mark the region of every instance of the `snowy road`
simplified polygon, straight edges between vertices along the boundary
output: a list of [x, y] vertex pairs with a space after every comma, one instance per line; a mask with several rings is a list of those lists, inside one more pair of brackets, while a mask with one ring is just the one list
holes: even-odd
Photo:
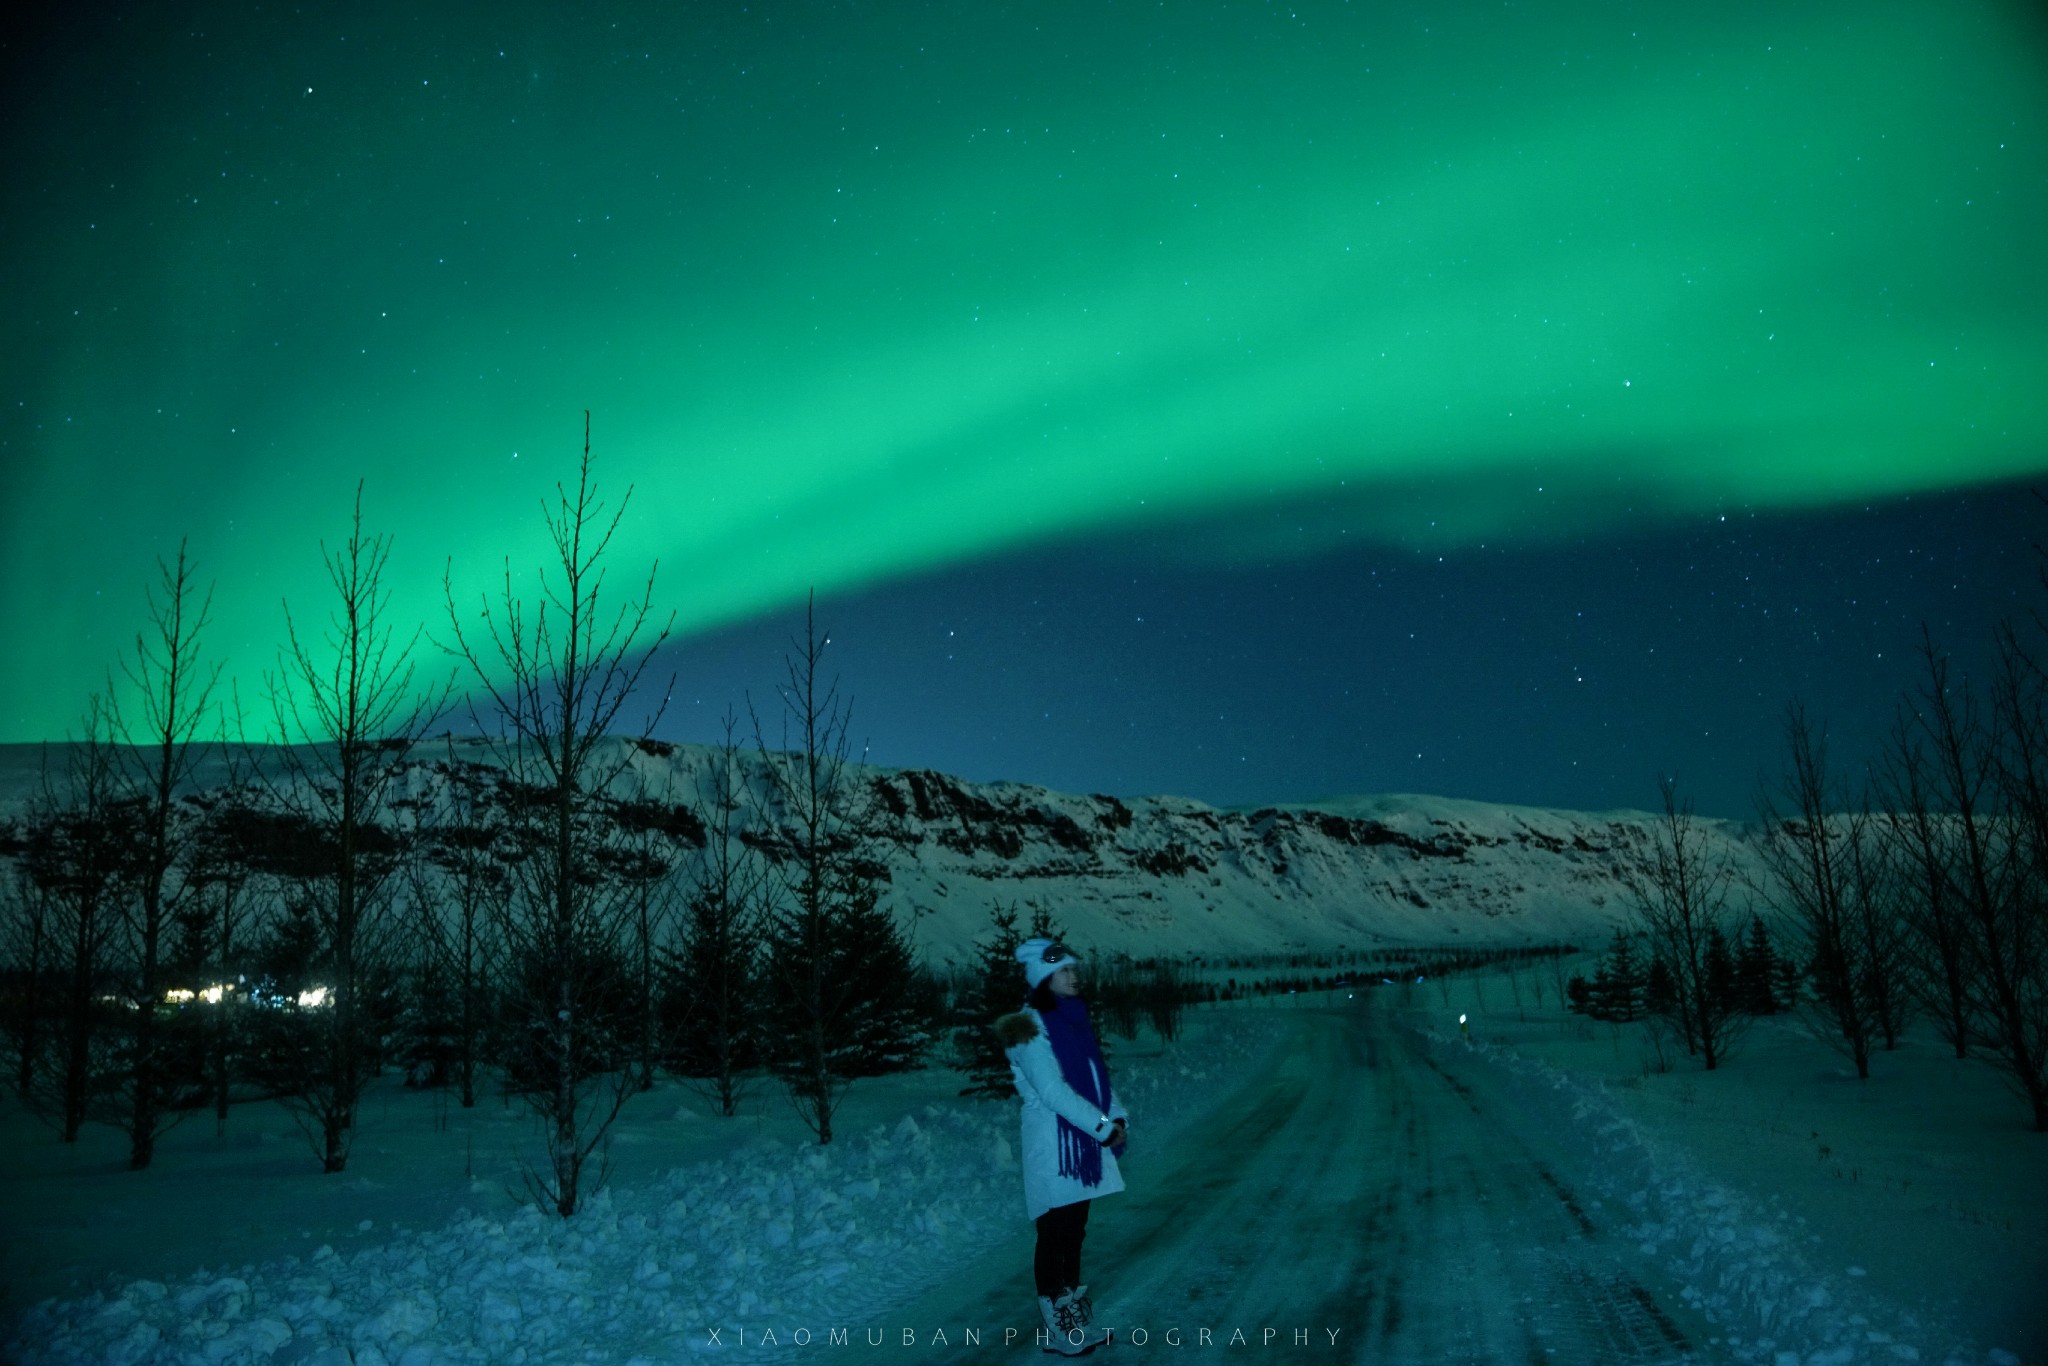
[[[1124, 1165], [1130, 1190], [1094, 1208], [1084, 1260], [1099, 1325], [1116, 1330], [1117, 1351], [1236, 1347], [1285, 1351], [1293, 1358], [1384, 1363], [1649, 1363], [1722, 1360], [1705, 1323], [1647, 1266], [1635, 1265], [1559, 1172], [1558, 1135], [1520, 1133], [1516, 1107], [1490, 1094], [1485, 1070], [1398, 1029], [1365, 997], [1336, 1006], [1300, 1008], [1276, 1064], [1157, 1155], [1135, 1148]], [[947, 1344], [929, 1355], [957, 1359], [966, 1329], [978, 1329], [984, 1348], [1030, 1343], [1029, 1230], [1019, 1213], [1019, 1235], [888, 1319], [928, 1347], [942, 1330]]]

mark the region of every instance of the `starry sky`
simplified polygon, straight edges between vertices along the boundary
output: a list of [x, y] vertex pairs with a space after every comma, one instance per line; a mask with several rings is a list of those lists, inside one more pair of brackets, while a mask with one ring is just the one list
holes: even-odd
[[392, 534], [392, 613], [445, 639], [444, 569], [466, 603], [507, 571], [530, 593], [544, 550], [539, 499], [573, 468], [587, 408], [600, 481], [632, 499], [613, 552], [620, 587], [658, 561], [657, 600], [679, 623], [659, 670], [677, 682], [660, 734], [706, 740], [726, 707], [767, 702], [811, 589], [872, 760], [1088, 791], [1181, 793], [1226, 805], [1394, 790], [1594, 809], [1647, 804], [1670, 769], [1712, 813], [1742, 815], [1794, 694], [1826, 721], [1852, 771], [1886, 725], [1924, 623], [1973, 668], [1994, 621], [2036, 605], [2048, 464], [2048, 35], [2032, 6], [2000, 3], [1462, 4], [546, 4], [506, 2], [304, 10], [248, 5], [64, 7], [5, 39], [0, 192], [0, 742], [65, 736], [140, 624], [154, 558], [188, 542], [215, 594], [205, 651], [256, 698], [285, 622], [325, 615], [320, 545], [341, 537], [358, 480], [369, 526]]

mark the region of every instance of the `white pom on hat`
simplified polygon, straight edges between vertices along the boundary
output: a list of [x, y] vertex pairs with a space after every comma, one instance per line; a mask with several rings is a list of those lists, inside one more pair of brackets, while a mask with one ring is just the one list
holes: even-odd
[[1024, 968], [1029, 986], [1034, 989], [1062, 968], [1084, 961], [1058, 942], [1047, 938], [1034, 938], [1024, 941], [1015, 951], [1015, 955]]

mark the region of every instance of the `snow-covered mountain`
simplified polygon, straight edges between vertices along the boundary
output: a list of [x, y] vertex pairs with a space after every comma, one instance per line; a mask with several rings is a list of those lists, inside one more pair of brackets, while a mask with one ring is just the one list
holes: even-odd
[[[1250, 809], [1221, 809], [1185, 798], [1076, 795], [1010, 782], [972, 783], [929, 770], [862, 767], [855, 776], [873, 802], [888, 897], [922, 952], [937, 963], [964, 959], [998, 904], [1045, 904], [1076, 943], [1100, 952], [1133, 954], [1269, 954], [1410, 945], [1498, 945], [1569, 941], [1596, 944], [1624, 912], [1619, 870], [1649, 847], [1652, 817], [1640, 812], [1581, 813], [1414, 795], [1355, 797]], [[631, 751], [614, 791], [623, 798], [682, 806], [696, 804], [715, 751], [699, 746], [618, 740]], [[490, 747], [477, 738], [431, 741], [416, 750], [395, 790], [428, 822], [445, 806], [452, 770], [490, 765]], [[0, 819], [20, 815], [42, 786], [43, 748], [13, 745], [0, 751]], [[1741, 869], [1754, 866], [1748, 845], [1734, 823], [1708, 820], [1707, 826]], [[700, 826], [685, 814], [673, 823], [688, 870]], [[198, 775], [201, 790], [223, 780], [218, 757]], [[748, 842], [772, 856], [779, 841], [750, 828]], [[760, 757], [747, 754], [751, 786], [760, 791]]]

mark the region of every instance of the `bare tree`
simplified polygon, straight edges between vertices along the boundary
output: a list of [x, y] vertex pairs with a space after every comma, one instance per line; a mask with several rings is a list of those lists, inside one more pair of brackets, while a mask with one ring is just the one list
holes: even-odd
[[490, 1019], [489, 1003], [500, 969], [501, 946], [496, 931], [508, 909], [510, 875], [492, 852], [504, 833], [490, 806], [491, 769], [457, 759], [451, 737], [444, 766], [447, 783], [446, 808], [423, 840], [422, 857], [409, 863], [416, 905], [446, 905], [448, 914], [424, 914], [417, 927], [436, 971], [453, 995], [454, 1078], [462, 1108], [476, 1106], [483, 1063], [483, 1044]]
[[1911, 967], [1902, 912], [1903, 870], [1888, 835], [1888, 824], [1875, 815], [1867, 792], [1861, 804], [1859, 836], [1848, 843], [1851, 932], [1857, 941], [1863, 992], [1868, 1002], [1871, 1018], [1886, 1051], [1895, 1051], [1910, 1013], [1911, 995], [1907, 979]]
[[222, 746], [229, 759], [226, 779], [215, 791], [199, 799], [201, 819], [193, 839], [186, 878], [195, 904], [188, 907], [189, 926], [197, 951], [194, 956], [223, 987], [218, 1000], [209, 1001], [203, 1068], [216, 1119], [216, 1137], [225, 1134], [230, 1107], [241, 1019], [248, 995], [229, 980], [245, 947], [243, 934], [253, 917], [256, 852], [251, 846], [254, 825], [248, 751]]
[[46, 1089], [38, 1079], [30, 1097], [31, 1107], [52, 1120], [65, 1143], [75, 1142], [87, 1118], [112, 1118], [101, 1105], [109, 1067], [108, 1038], [134, 1003], [121, 1001], [110, 978], [109, 953], [116, 936], [130, 862], [129, 829], [133, 814], [123, 803], [107, 708], [100, 695], [89, 698], [81, 739], [66, 746], [62, 789], [51, 773], [46, 748], [42, 792], [30, 816], [23, 859], [33, 888], [44, 898], [47, 930], [54, 950], [52, 966], [64, 977], [59, 1064]]
[[[2002, 812], [1983, 842], [2002, 846], [1994, 860], [1999, 871], [1979, 870], [1974, 838], [1965, 838], [1969, 881], [1964, 903], [1971, 921], [1979, 1011], [1989, 1026], [1984, 1050], [2031, 1108], [2035, 1130], [2048, 1133], [2048, 673], [2028, 654], [2010, 622], [2000, 627], [1993, 690], [1994, 719], [1998, 735], [1995, 775]], [[1938, 754], [1948, 749], [1937, 740]]]
[[1951, 873], [1956, 861], [1957, 822], [1937, 807], [1941, 779], [1927, 751], [1923, 717], [1948, 705], [1948, 661], [1935, 651], [1930, 638], [1923, 638], [1923, 653], [1930, 679], [1902, 709], [1889, 738], [1882, 779], [1884, 816], [1881, 834], [1901, 875], [1902, 914], [1909, 933], [1905, 947], [1912, 968], [1907, 976], [1939, 1034], [1960, 1061], [1968, 1055], [1974, 1031], [1969, 962], [1969, 923]]
[[408, 756], [446, 702], [446, 686], [416, 691], [414, 654], [421, 628], [402, 636], [388, 619], [390, 591], [384, 580], [392, 539], [364, 532], [359, 484], [347, 539], [339, 548], [320, 547], [335, 601], [324, 637], [303, 636], [286, 603], [287, 644], [268, 686], [282, 772], [272, 789], [281, 804], [303, 817], [316, 832], [318, 874], [303, 880], [319, 929], [319, 959], [330, 980], [322, 1002], [309, 1008], [305, 1021], [317, 1037], [307, 1072], [285, 1098], [328, 1174], [345, 1170], [359, 1099], [375, 1072], [370, 992], [378, 977], [390, 970], [399, 927], [392, 912], [391, 879], [401, 865], [389, 798]]
[[157, 1136], [183, 1116], [164, 1105], [159, 1014], [165, 995], [166, 938], [188, 884], [182, 859], [194, 824], [178, 804], [213, 741], [200, 735], [213, 709], [212, 696], [221, 670], [201, 668], [199, 641], [210, 611], [211, 594], [199, 597], [185, 542], [181, 540], [174, 565], [158, 560], [159, 584], [147, 594], [149, 625], [136, 636], [132, 658], [122, 666], [137, 702], [125, 713], [116, 700], [110, 710], [111, 729], [120, 743], [122, 785], [138, 809], [139, 825], [133, 872], [133, 898], [125, 904], [131, 994], [140, 1005], [128, 1017], [125, 1120], [130, 1142], [129, 1169], [138, 1171], [151, 1165]]
[[1689, 1055], [1701, 1055], [1705, 1070], [1716, 1070], [1748, 1018], [1737, 1007], [1732, 991], [1723, 991], [1715, 980], [1710, 948], [1717, 934], [1727, 935], [1727, 901], [1734, 877], [1734, 868], [1695, 813], [1690, 797], [1680, 799], [1674, 777], [1661, 774], [1657, 780], [1664, 814], [1655, 827], [1652, 848], [1641, 862], [1624, 868], [1622, 879], [1636, 918], [1649, 941], [1653, 957], [1664, 962], [1670, 981], [1670, 1007]]
[[1758, 893], [1778, 909], [1808, 967], [1815, 995], [1810, 1007], [1820, 1033], [1849, 1055], [1860, 1079], [1868, 1079], [1870, 1053], [1878, 1028], [1857, 920], [1856, 851], [1870, 840], [1869, 819], [1859, 810], [1837, 811], [1844, 806], [1828, 775], [1825, 731], [1817, 735], [1800, 703], [1788, 706], [1785, 729], [1789, 766], [1781, 778], [1779, 796], [1760, 790], [1756, 800], [1765, 833], [1758, 850], [1769, 875]]
[[608, 875], [616, 881], [626, 899], [625, 949], [631, 978], [633, 1027], [630, 1043], [635, 1090], [652, 1090], [656, 1065], [662, 1049], [658, 1004], [660, 971], [676, 900], [675, 878], [679, 868], [682, 845], [701, 846], [704, 830], [688, 804], [675, 803], [649, 790], [643, 773], [637, 795], [608, 803], [608, 812], [618, 834], [603, 860]]
[[10, 952], [4, 1023], [16, 1051], [16, 1092], [24, 1101], [28, 1099], [42, 1063], [44, 1021], [59, 1014], [54, 975], [57, 947], [52, 937], [51, 894], [32, 879], [26, 861], [18, 860], [10, 865], [4, 889], [5, 931]]
[[[766, 1018], [769, 1061], [800, 1117], [822, 1145], [831, 1142], [833, 1116], [854, 1078], [894, 1067], [892, 1060], [923, 1046], [910, 1022], [909, 955], [877, 897], [886, 870], [875, 847], [871, 789], [852, 772], [850, 710], [824, 672], [824, 653], [830, 642], [816, 628], [814, 603], [807, 603], [805, 633], [786, 660], [780, 749], [770, 749], [759, 714], [751, 718], [766, 780], [759, 826], [764, 840], [776, 831], [768, 940], [769, 991]], [[876, 968], [867, 960], [875, 952], [895, 960]]]
[[[493, 749], [515, 788], [510, 806], [516, 852], [506, 940], [526, 992], [524, 1028], [536, 1043], [536, 1069], [520, 1089], [544, 1126], [549, 1169], [529, 1174], [529, 1189], [566, 1218], [582, 1206], [585, 1173], [633, 1087], [605, 1023], [616, 1007], [609, 959], [617, 952], [621, 906], [608, 880], [597, 876], [596, 851], [607, 835], [600, 800], [629, 763], [630, 747], [606, 740], [674, 621], [654, 623], [652, 566], [641, 591], [613, 607], [603, 593], [604, 557], [632, 495], [607, 516], [592, 479], [588, 412], [576, 490], [559, 485], [544, 515], [552, 552], [535, 605], [523, 604], [514, 591], [509, 559], [498, 604], [483, 601], [480, 638], [456, 606], [451, 573], [444, 580], [454, 652], [464, 661], [490, 711]], [[662, 712], [657, 704], [638, 733], [646, 739]]]

